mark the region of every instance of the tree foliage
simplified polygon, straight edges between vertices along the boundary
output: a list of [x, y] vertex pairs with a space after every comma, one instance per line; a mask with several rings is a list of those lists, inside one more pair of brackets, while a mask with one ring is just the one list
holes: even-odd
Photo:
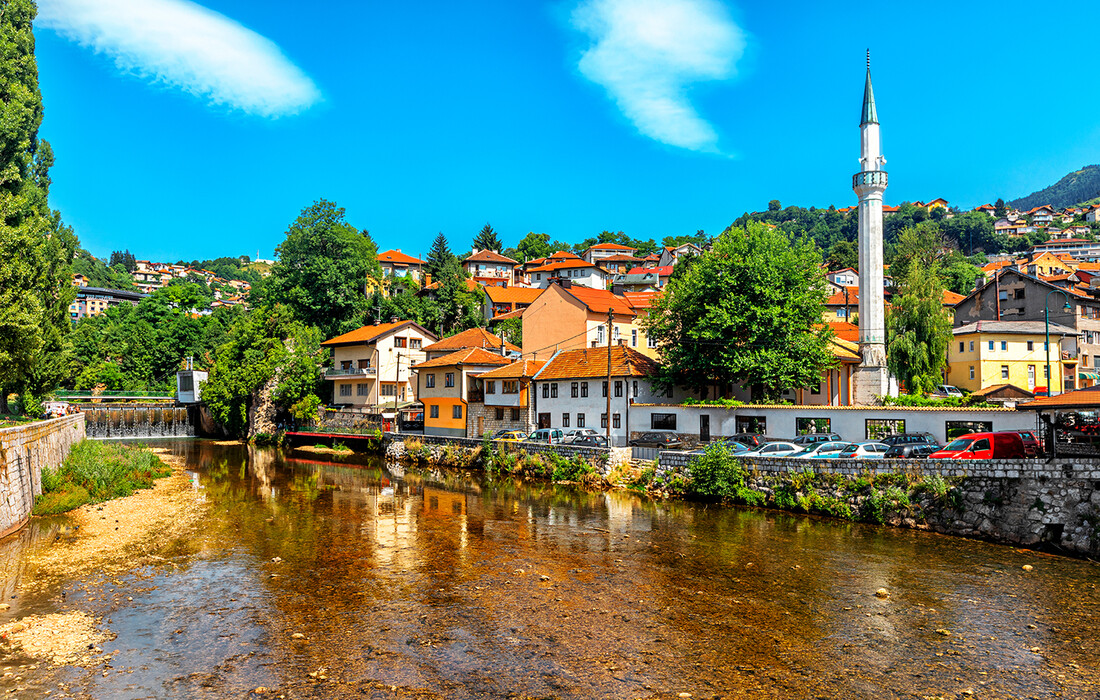
[[108, 266], [106, 262], [94, 256], [86, 250], [78, 248], [74, 257], [72, 265], [72, 273], [85, 276], [89, 286], [94, 287], [130, 291], [136, 291], [133, 278], [123, 265], [119, 264]]
[[718, 392], [735, 383], [751, 388], [758, 397], [776, 401], [784, 389], [816, 385], [823, 370], [834, 362], [828, 346], [829, 330], [821, 323], [827, 287], [820, 266], [820, 253], [807, 238], [792, 238], [772, 228], [751, 221], [746, 228], [731, 227], [715, 240], [712, 250], [699, 257], [682, 276], [670, 281], [649, 317], [643, 322], [650, 337], [656, 340], [664, 361], [660, 382], [702, 391], [714, 386]]
[[489, 223], [486, 224], [473, 240], [473, 248], [480, 250], [488, 250], [500, 253], [503, 248], [503, 244], [498, 236]]
[[434, 278], [438, 277], [443, 268], [451, 261], [455, 259], [455, 255], [451, 252], [445, 235], [440, 231], [432, 243], [425, 265], [425, 271]]
[[1008, 205], [1020, 211], [1027, 211], [1038, 206], [1047, 205], [1059, 209], [1087, 201], [1100, 196], [1100, 165], [1088, 165], [1081, 169], [1067, 174], [1052, 185], [1021, 198], [1010, 201]]

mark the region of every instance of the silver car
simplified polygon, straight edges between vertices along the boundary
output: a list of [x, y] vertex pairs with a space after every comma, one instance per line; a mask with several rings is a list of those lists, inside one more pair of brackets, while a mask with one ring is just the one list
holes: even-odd
[[754, 457], [787, 457], [802, 450], [803, 446], [788, 442], [776, 441], [778, 442], [768, 442], [756, 449], [737, 456], [745, 458]]
[[838, 457], [842, 451], [851, 444], [843, 441], [833, 441], [831, 442], [822, 442], [811, 444], [806, 446], [799, 452], [791, 455], [792, 458], [803, 459], [826, 459]]
[[570, 429], [564, 430], [564, 436], [563, 440], [564, 444], [571, 444], [577, 437], [586, 436], [591, 436], [600, 435], [593, 428], [574, 428]]

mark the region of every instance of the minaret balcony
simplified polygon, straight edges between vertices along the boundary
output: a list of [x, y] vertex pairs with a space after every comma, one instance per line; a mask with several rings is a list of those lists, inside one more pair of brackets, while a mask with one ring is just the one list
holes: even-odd
[[888, 184], [888, 176], [886, 171], [876, 170], [878, 171], [864, 171], [853, 175], [853, 189], [867, 186], [876, 187], [874, 186], [885, 188]]

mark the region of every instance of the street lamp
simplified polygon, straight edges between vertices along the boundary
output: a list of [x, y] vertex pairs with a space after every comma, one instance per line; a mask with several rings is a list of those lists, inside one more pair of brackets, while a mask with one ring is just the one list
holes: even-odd
[[1053, 376], [1051, 372], [1050, 357], [1049, 330], [1049, 298], [1051, 294], [1056, 292], [1062, 294], [1065, 299], [1063, 310], [1067, 312], [1072, 311], [1067, 294], [1062, 289], [1052, 289], [1047, 293], [1044, 308], [1046, 362], [1047, 396], [1052, 396], [1051, 385], [1053, 380]]

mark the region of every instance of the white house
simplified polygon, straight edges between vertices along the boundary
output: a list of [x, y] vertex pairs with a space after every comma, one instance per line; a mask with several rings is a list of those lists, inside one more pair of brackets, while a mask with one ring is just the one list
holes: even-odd
[[606, 289], [608, 276], [604, 270], [591, 263], [581, 260], [566, 260], [529, 268], [527, 272], [531, 286], [540, 289], [545, 289], [555, 280], [568, 280], [573, 284], [596, 289]]

